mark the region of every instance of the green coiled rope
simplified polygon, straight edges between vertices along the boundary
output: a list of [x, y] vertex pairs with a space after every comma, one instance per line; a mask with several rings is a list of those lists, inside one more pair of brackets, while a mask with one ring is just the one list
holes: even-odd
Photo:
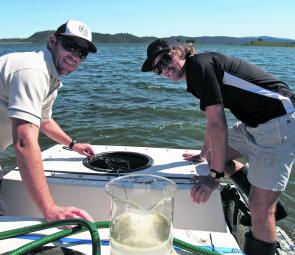
[[[41, 238], [41, 239], [31, 242], [16, 249], [7, 253], [7, 254], [12, 255], [21, 255], [34, 250], [42, 246], [68, 236], [82, 232], [86, 231], [88, 229], [91, 235], [92, 243], [92, 255], [101, 255], [100, 242], [100, 238], [97, 229], [105, 228], [109, 228], [112, 223], [108, 221], [104, 221], [93, 223], [83, 219], [70, 219], [68, 220], [63, 220], [51, 222], [47, 222], [31, 226], [0, 232], [0, 240], [11, 238], [33, 232], [49, 228], [64, 226], [75, 225], [79, 226], [69, 229], [65, 229], [58, 232]], [[173, 237], [173, 245], [189, 252], [193, 254], [206, 255], [222, 255], [218, 252], [208, 250], [188, 243]]]

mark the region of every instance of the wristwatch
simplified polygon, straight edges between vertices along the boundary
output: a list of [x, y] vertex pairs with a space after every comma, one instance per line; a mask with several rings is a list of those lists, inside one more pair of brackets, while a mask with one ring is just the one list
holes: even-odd
[[224, 177], [224, 172], [221, 173], [213, 169], [210, 169], [209, 176], [210, 176], [215, 179], [220, 179], [218, 178]]
[[76, 140], [72, 140], [68, 147], [69, 150], [73, 150], [74, 145], [78, 142]]

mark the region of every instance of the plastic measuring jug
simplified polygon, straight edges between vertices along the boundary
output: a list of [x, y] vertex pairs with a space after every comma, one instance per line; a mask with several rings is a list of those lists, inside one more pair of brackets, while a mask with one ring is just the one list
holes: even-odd
[[160, 176], [145, 174], [132, 174], [113, 179], [106, 184], [106, 191], [111, 197], [111, 216], [110, 241], [111, 255], [168, 255], [175, 254], [173, 248], [172, 226], [174, 197], [176, 190], [176, 184], [172, 181], [166, 178]]

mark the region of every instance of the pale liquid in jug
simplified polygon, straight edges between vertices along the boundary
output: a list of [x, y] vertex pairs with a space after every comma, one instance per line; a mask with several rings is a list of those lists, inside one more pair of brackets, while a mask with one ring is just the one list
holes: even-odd
[[159, 213], [149, 213], [142, 211], [134, 212], [127, 212], [120, 215], [116, 218], [111, 228], [111, 255], [169, 255], [173, 254], [172, 241], [171, 225], [168, 219]]

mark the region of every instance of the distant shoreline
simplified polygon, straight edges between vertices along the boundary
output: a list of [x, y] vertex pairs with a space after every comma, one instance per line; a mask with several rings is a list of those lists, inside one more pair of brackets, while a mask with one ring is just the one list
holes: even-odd
[[11, 44], [34, 44], [32, 42], [28, 42], [20, 41], [17, 42], [13, 41], [1, 41], [1, 38], [0, 41], [0, 45]]
[[[181, 43], [186, 43], [190, 42], [197, 45], [204, 44], [232, 45], [247, 46], [260, 46], [283, 47], [295, 47], [295, 40], [286, 38], [280, 38], [265, 36], [253, 37], [241, 37], [219, 36], [201, 36], [197, 37], [179, 36], [170, 36], [172, 37], [160, 38], [165, 40], [174, 41]], [[150, 36], [139, 37], [128, 33], [106, 34], [96, 33], [92, 33], [93, 42], [96, 43], [145, 43], [147, 44], [159, 38], [158, 37]], [[0, 39], [0, 44], [19, 44], [42, 43], [47, 43], [47, 40], [50, 34], [54, 33], [54, 31], [49, 30], [45, 31], [37, 32], [31, 36], [27, 38], [6, 38]]]
[[[266, 42], [262, 43], [255, 43], [237, 44], [233, 44], [236, 45], [250, 47], [284, 47], [295, 48], [295, 42], [294, 44], [286, 43], [273, 43]], [[39, 44], [42, 42], [35, 42], [37, 43], [32, 42], [28, 42], [20, 41], [16, 42], [12, 41], [4, 41], [4, 42], [0, 40], [0, 45], [21, 45], [28, 44], [26, 45], [33, 44]], [[215, 42], [217, 43], [198, 43], [199, 45], [203, 44], [222, 45], [234, 45], [230, 43], [221, 43]], [[97, 43], [135, 43], [133, 42], [94, 42]]]
[[251, 42], [243, 45], [248, 46], [259, 46], [276, 47], [295, 47], [295, 43], [289, 43], [277, 42], [273, 42], [257, 41], [253, 41]]

